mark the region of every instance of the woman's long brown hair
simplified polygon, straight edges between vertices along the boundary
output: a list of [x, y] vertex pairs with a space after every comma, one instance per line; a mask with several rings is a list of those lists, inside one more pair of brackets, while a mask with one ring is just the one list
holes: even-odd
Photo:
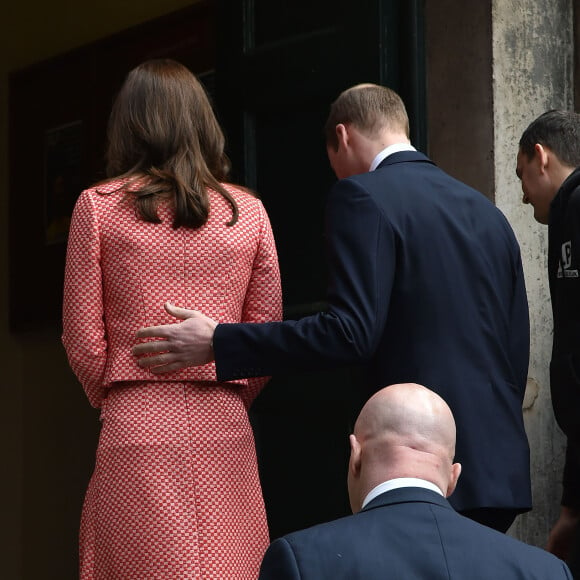
[[106, 153], [108, 180], [115, 178], [129, 178], [123, 187], [134, 201], [138, 215], [146, 221], [160, 223], [157, 210], [160, 199], [170, 199], [174, 205], [175, 214], [173, 228], [185, 227], [198, 228], [207, 221], [209, 213], [208, 187], [218, 191], [232, 206], [232, 220], [226, 225], [234, 225], [238, 217], [238, 207], [233, 197], [220, 183], [228, 178], [230, 163], [224, 151], [225, 139], [204, 89], [195, 76], [184, 65], [169, 59], [156, 59], [144, 62], [129, 73], [114, 103], [108, 124], [108, 145]]

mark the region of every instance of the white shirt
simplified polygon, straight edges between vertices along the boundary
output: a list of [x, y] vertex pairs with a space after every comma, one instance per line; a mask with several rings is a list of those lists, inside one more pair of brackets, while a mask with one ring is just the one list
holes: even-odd
[[391, 154], [403, 151], [417, 151], [414, 147], [408, 143], [397, 143], [387, 147], [378, 153], [371, 164], [369, 171], [374, 171], [383, 160]]
[[432, 482], [416, 478], [395, 478], [382, 483], [373, 488], [367, 495], [363, 501], [362, 508], [363, 508], [375, 498], [385, 492], [404, 487], [419, 487], [431, 490], [445, 497], [443, 491], [436, 485]]

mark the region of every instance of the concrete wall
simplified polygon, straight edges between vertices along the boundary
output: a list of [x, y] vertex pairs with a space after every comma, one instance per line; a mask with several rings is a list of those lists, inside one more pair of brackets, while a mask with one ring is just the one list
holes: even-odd
[[517, 144], [522, 132], [534, 118], [549, 108], [571, 108], [573, 104], [573, 9], [571, 0], [494, 0], [492, 4], [493, 40], [493, 70], [495, 199], [510, 221], [521, 244], [530, 308], [531, 338], [531, 355], [525, 407], [525, 421], [531, 448], [533, 483], [534, 510], [517, 521], [510, 532], [531, 543], [543, 546], [549, 529], [558, 514], [563, 460], [563, 438], [553, 419], [549, 391], [548, 368], [550, 354], [552, 325], [547, 274], [547, 228], [534, 222], [531, 206], [521, 205], [521, 186], [515, 174]]
[[531, 449], [534, 510], [519, 518], [510, 531], [512, 535], [535, 545], [544, 546], [550, 527], [558, 515], [564, 447], [564, 440], [554, 421], [549, 393], [548, 366], [551, 347], [551, 311], [547, 278], [547, 230], [534, 221], [531, 208], [521, 203], [522, 191], [515, 173], [517, 146], [522, 131], [535, 117], [548, 108], [573, 106], [573, 0], [466, 0], [459, 5], [451, 0], [426, 0], [426, 46], [429, 155], [446, 171], [477, 189], [493, 200], [507, 216], [521, 245], [530, 307], [531, 351], [528, 385], [524, 406], [524, 416]]
[[493, 117], [491, 17], [491, 0], [463, 0], [460, 11], [456, 0], [425, 0], [428, 147], [428, 154], [441, 167], [458, 179], [470, 185], [488, 197], [494, 199], [493, 139], [494, 133]]

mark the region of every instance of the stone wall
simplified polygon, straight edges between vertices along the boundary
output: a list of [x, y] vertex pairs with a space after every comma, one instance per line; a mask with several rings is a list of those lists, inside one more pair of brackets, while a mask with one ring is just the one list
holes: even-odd
[[564, 445], [564, 438], [554, 422], [549, 391], [548, 366], [550, 357], [552, 324], [547, 272], [547, 227], [535, 222], [531, 206], [523, 206], [520, 183], [515, 174], [517, 145], [522, 132], [535, 117], [550, 108], [571, 108], [573, 104], [573, 9], [571, 0], [493, 0], [492, 5], [495, 201], [512, 225], [521, 245], [530, 309], [531, 337], [531, 352], [527, 391], [524, 405], [525, 419], [531, 450], [534, 510], [517, 520], [510, 533], [529, 543], [544, 546], [548, 532], [559, 511]]

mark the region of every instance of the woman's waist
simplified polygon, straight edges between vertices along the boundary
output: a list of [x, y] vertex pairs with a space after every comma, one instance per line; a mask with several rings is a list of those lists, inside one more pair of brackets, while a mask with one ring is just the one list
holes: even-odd
[[[218, 384], [214, 362], [202, 366], [190, 367], [168, 373], [156, 374], [149, 369], [139, 367], [137, 360], [128, 349], [119, 348], [108, 352], [107, 363], [104, 380], [104, 387], [110, 387], [113, 383], [136, 382], [160, 383], [169, 382], [206, 383]], [[248, 384], [247, 379], [241, 379], [230, 382], [239, 386]]]

